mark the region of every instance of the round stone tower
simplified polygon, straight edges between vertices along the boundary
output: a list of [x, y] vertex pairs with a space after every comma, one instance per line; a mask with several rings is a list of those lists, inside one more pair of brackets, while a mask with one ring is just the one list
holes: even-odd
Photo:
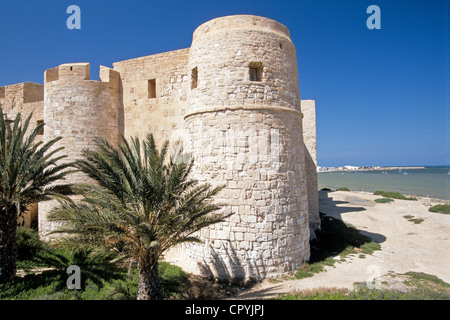
[[[63, 160], [70, 162], [80, 158], [83, 150], [94, 147], [93, 138], [98, 137], [105, 138], [113, 145], [117, 145], [119, 140], [119, 73], [103, 66], [100, 70], [100, 81], [90, 81], [90, 63], [69, 63], [45, 71], [44, 98], [44, 142], [62, 136], [61, 140], [53, 146], [53, 150], [62, 146], [65, 148], [59, 153], [68, 156]], [[45, 235], [57, 227], [47, 219], [48, 212], [55, 206], [55, 201], [48, 201], [39, 204], [39, 234], [46, 239], [51, 239]], [[66, 183], [85, 183], [89, 181], [83, 173], [73, 173], [66, 178]]]
[[297, 268], [310, 257], [308, 204], [305, 180], [305, 158], [303, 144], [302, 123], [296, 53], [287, 27], [273, 20], [257, 16], [239, 15], [218, 18], [203, 24], [194, 32], [189, 61], [191, 76], [185, 119], [191, 139], [189, 149], [194, 159], [193, 177], [203, 183], [227, 186], [216, 198], [216, 202], [223, 204], [221, 211], [233, 214], [224, 222], [202, 230], [200, 236], [204, 243], [184, 245], [183, 250], [192, 260], [198, 271], [206, 272], [218, 278], [241, 281], [280, 275]]

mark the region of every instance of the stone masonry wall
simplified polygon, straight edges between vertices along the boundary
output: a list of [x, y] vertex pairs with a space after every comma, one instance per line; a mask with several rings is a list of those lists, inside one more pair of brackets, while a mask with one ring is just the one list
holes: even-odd
[[[26, 82], [0, 87], [0, 104], [2, 107], [3, 111], [7, 116], [7, 118], [11, 120], [15, 118], [17, 113], [20, 112], [22, 120], [25, 120], [30, 113], [33, 113], [28, 132], [29, 134], [33, 130], [40, 121], [43, 121], [43, 110], [44, 90], [44, 86], [38, 83]], [[42, 141], [42, 135], [38, 135], [35, 141]]]
[[304, 115], [303, 122], [303, 136], [305, 144], [305, 158], [308, 194], [308, 202], [310, 218], [310, 226], [312, 230], [320, 229], [320, 220], [318, 202], [318, 183], [317, 170], [316, 129], [315, 100], [301, 100], [301, 107]]
[[[143, 140], [148, 133], [153, 133], [157, 142], [161, 144], [164, 140], [168, 140], [172, 143], [183, 135], [184, 122], [183, 118], [185, 111], [189, 81], [187, 68], [189, 53], [189, 49], [184, 49], [113, 63], [114, 70], [120, 72], [123, 89], [123, 133], [125, 137], [136, 136]], [[149, 97], [150, 90], [149, 84], [151, 80], [155, 80], [154, 95]]]
[[[20, 111], [22, 122], [32, 113], [32, 115], [27, 132], [28, 135], [34, 130], [36, 126], [44, 120], [43, 114], [44, 86], [38, 83], [26, 82], [0, 87], [0, 105], [8, 120], [14, 120], [16, 116]], [[31, 205], [19, 222], [22, 225], [26, 227], [37, 227], [38, 221], [38, 209], [37, 205]], [[36, 142], [43, 141], [43, 131], [37, 135], [35, 140]]]
[[304, 149], [297, 147], [302, 144], [301, 129], [301, 118], [286, 112], [264, 110], [259, 113], [246, 110], [236, 110], [207, 113], [187, 119], [189, 130], [192, 134], [191, 151], [195, 155], [194, 178], [203, 183], [211, 183], [215, 185], [226, 185], [225, 189], [217, 196], [216, 201], [223, 204], [222, 211], [234, 214], [225, 222], [217, 224], [203, 230], [200, 235], [205, 245], [185, 245], [184, 249], [197, 264], [191, 264], [192, 268], [219, 278], [236, 281], [254, 279], [260, 280], [268, 276], [279, 275], [296, 268], [309, 258], [309, 236], [306, 189], [304, 171]]
[[[95, 137], [104, 137], [112, 144], [117, 146], [119, 139], [118, 121], [119, 117], [119, 74], [115, 71], [102, 66], [100, 73], [101, 81], [89, 81], [90, 68], [88, 63], [77, 63], [60, 65], [56, 77], [54, 69], [50, 69], [52, 76], [45, 75], [45, 80], [50, 80], [45, 83], [44, 116], [46, 123], [44, 134], [44, 140], [49, 141], [55, 137], [62, 136], [62, 140], [52, 146], [52, 150], [64, 145], [64, 149], [56, 155], [63, 154], [68, 157], [63, 160], [70, 162], [80, 158], [83, 150], [96, 147], [93, 141]], [[44, 237], [49, 232], [57, 226], [47, 220], [48, 213], [55, 204], [52, 200], [39, 204], [39, 233]], [[85, 183], [89, 181], [83, 173], [73, 173], [68, 178], [70, 183]]]

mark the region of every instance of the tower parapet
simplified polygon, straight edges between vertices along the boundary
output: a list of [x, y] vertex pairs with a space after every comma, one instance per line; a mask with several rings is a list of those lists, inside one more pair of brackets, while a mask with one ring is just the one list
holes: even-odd
[[238, 108], [246, 107], [256, 109], [285, 108], [300, 112], [300, 98], [298, 82], [296, 53], [295, 48], [289, 37], [289, 32], [285, 26], [273, 20], [256, 16], [240, 15], [214, 19], [198, 27], [194, 33], [189, 62], [192, 80], [195, 84], [195, 88], [191, 85], [190, 97], [188, 103], [187, 115], [213, 108], [220, 109], [231, 107]]

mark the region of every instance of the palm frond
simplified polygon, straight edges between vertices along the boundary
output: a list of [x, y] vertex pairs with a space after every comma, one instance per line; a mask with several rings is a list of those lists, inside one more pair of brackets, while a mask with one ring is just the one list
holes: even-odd
[[[14, 121], [8, 123], [2, 110], [0, 107], [0, 204], [5, 206], [8, 204], [15, 204], [20, 213], [21, 208], [27, 206], [32, 203], [48, 199], [52, 197], [64, 196], [63, 192], [67, 191], [67, 188], [62, 188], [62, 182], [67, 175], [73, 172], [73, 170], [69, 170], [72, 164], [62, 161], [66, 156], [56, 156], [63, 148], [61, 147], [51, 151], [50, 148], [62, 138], [56, 138], [45, 143], [34, 141], [43, 124], [38, 126], [27, 135], [28, 128], [33, 114], [31, 112], [22, 123], [20, 113], [16, 114]], [[55, 188], [46, 193], [46, 187], [54, 184], [59, 184], [61, 188]]]
[[59, 207], [54, 209], [49, 216], [50, 220], [63, 223], [64, 227], [52, 232], [66, 235], [59, 243], [72, 248], [79, 246], [102, 246], [138, 261], [152, 256], [157, 257], [173, 245], [188, 241], [201, 241], [193, 234], [209, 225], [223, 221], [228, 216], [217, 211], [221, 207], [213, 202], [215, 197], [224, 186], [212, 188], [209, 184], [200, 185], [190, 177], [194, 161], [183, 153], [181, 148], [172, 153], [170, 158], [168, 152], [169, 142], [165, 140], [160, 149], [157, 149], [153, 135], [149, 134], [142, 143], [138, 138], [125, 139], [118, 147], [114, 147], [104, 139], [95, 139], [96, 149], [83, 151], [83, 159], [77, 161], [74, 166], [96, 182], [96, 184], [81, 184], [70, 187], [74, 192], [82, 196], [82, 200], [70, 202], [62, 201]]

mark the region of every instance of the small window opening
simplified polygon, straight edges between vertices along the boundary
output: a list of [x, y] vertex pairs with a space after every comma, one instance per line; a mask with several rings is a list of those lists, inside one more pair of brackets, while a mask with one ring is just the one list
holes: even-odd
[[[43, 135], [44, 133], [44, 126], [41, 126], [43, 127], [39, 130], [38, 135]], [[38, 120], [37, 122], [37, 126], [38, 126], [44, 123], [44, 121], [42, 120]]]
[[156, 79], [150, 79], [152, 80], [148, 80], [148, 98], [156, 98]]
[[191, 74], [191, 90], [197, 88], [198, 82], [198, 68], [196, 67], [192, 69]]
[[262, 81], [263, 75], [263, 67], [261, 63], [257, 62], [251, 62], [249, 66], [249, 77], [250, 81]]
[[71, 65], [70, 70], [71, 71], [73, 71], [73, 67]]

